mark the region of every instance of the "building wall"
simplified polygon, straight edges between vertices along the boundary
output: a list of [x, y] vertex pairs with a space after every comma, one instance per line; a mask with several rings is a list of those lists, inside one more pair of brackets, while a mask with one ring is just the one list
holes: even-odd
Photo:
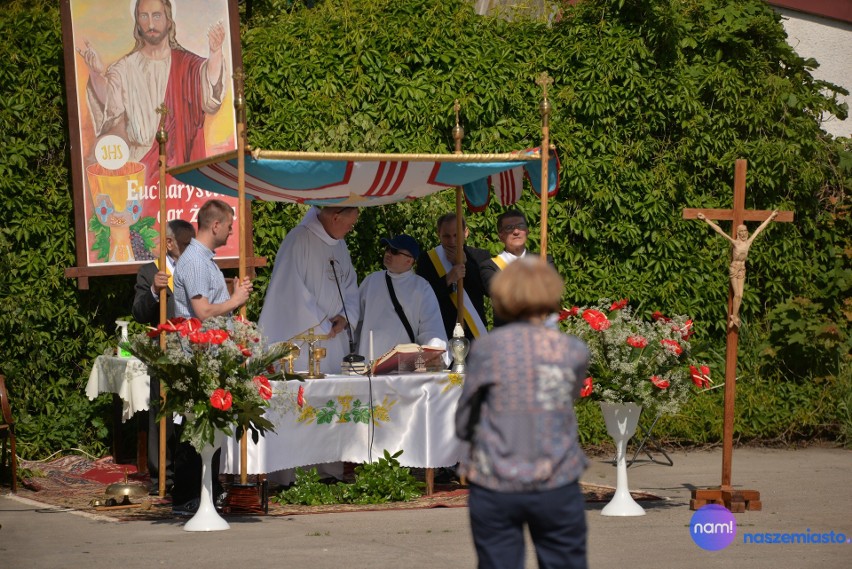
[[[839, 85], [852, 92], [852, 22], [792, 10], [775, 5], [774, 9], [782, 15], [784, 26], [788, 36], [788, 42], [802, 58], [815, 58], [820, 64], [818, 68], [812, 71], [814, 77]], [[822, 127], [832, 135], [852, 138], [852, 117], [842, 121], [831, 115], [823, 117]], [[852, 95], [840, 97], [852, 109]], [[850, 4], [845, 0], [840, 0], [838, 4]]]

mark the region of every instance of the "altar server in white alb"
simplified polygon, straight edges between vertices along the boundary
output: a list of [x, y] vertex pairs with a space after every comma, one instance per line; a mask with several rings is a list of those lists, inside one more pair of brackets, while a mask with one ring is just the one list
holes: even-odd
[[[438, 347], [447, 350], [447, 337], [436, 296], [428, 281], [414, 273], [413, 268], [421, 250], [415, 239], [408, 235], [402, 234], [391, 239], [383, 238], [380, 243], [385, 246], [383, 261], [386, 270], [374, 272], [365, 278], [359, 288], [361, 317], [358, 327], [359, 348], [357, 353], [376, 359], [400, 343], [413, 343]], [[445, 364], [449, 364], [448, 355], [444, 353]]]
[[[353, 328], [359, 317], [357, 277], [344, 238], [353, 228], [358, 218], [358, 209], [351, 207], [312, 207], [299, 224], [286, 235], [276, 255], [271, 280], [267, 289], [258, 325], [270, 343], [285, 341], [312, 328], [315, 334], [331, 336], [328, 340], [322, 340], [319, 345], [327, 349], [327, 356], [321, 361], [321, 372], [333, 374], [341, 373], [341, 359], [350, 352], [349, 339], [346, 329], [351, 318]], [[297, 370], [308, 370], [307, 349], [303, 349], [295, 364]]]

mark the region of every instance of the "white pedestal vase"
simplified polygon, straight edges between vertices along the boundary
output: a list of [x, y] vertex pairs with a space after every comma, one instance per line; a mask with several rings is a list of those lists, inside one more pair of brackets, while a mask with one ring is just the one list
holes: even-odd
[[645, 515], [644, 509], [635, 502], [629, 492], [627, 476], [626, 455], [626, 448], [629, 440], [635, 432], [641, 411], [641, 407], [634, 403], [617, 404], [600, 402], [600, 406], [604, 417], [608, 433], [614, 440], [617, 452], [616, 462], [617, 470], [617, 477], [616, 490], [612, 500], [601, 510], [601, 515], [610, 516], [640, 516]]
[[[213, 484], [212, 459], [215, 452], [225, 440], [225, 434], [217, 431], [212, 445], [205, 445], [200, 451], [202, 466], [202, 483], [199, 507], [195, 514], [183, 527], [184, 531], [204, 532], [211, 531], [218, 531], [230, 529], [229, 524], [216, 512], [213, 494]], [[218, 472], [214, 474], [218, 476]]]

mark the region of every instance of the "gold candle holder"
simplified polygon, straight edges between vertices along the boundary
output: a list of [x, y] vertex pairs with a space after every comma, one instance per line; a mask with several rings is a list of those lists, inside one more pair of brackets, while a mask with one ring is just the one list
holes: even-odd
[[312, 369], [309, 376], [311, 378], [324, 378], [325, 376], [320, 369], [320, 361], [326, 357], [327, 352], [326, 348], [317, 346], [318, 347], [313, 347], [311, 358], [312, 365]]
[[295, 361], [300, 355], [301, 351], [299, 347], [292, 343], [288, 343], [289, 354], [280, 360], [279, 363], [284, 370], [286, 374], [293, 375], [295, 374]]

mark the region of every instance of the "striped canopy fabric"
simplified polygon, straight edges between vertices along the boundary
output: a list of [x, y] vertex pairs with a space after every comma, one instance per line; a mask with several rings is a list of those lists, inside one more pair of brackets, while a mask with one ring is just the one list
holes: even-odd
[[[462, 186], [471, 211], [485, 210], [490, 198], [489, 186], [493, 186], [497, 197], [503, 206], [514, 204], [520, 197], [525, 176], [538, 196], [541, 191], [541, 155], [538, 148], [506, 154], [408, 154], [307, 153], [254, 150], [245, 155], [245, 192], [248, 198], [323, 206], [343, 206], [364, 207], [382, 205], [419, 198], [447, 188]], [[180, 181], [214, 193], [238, 196], [238, 162], [236, 151], [169, 169], [169, 173]], [[552, 161], [548, 169], [548, 196], [555, 195], [558, 185], [558, 160], [552, 147], [548, 158]]]

